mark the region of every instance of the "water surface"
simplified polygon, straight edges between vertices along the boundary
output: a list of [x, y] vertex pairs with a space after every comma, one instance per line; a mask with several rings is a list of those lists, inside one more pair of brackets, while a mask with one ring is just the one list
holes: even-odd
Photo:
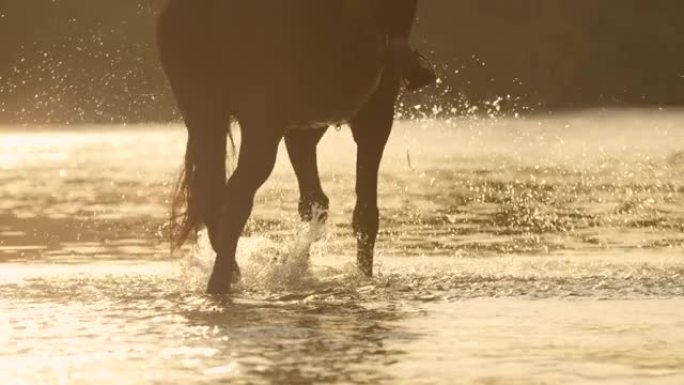
[[426, 120], [400, 123], [390, 142], [381, 175], [382, 228], [374, 280], [358, 278], [353, 267], [354, 243], [349, 224], [354, 203], [354, 145], [347, 130], [331, 131], [321, 145], [321, 178], [332, 203], [330, 221], [307, 259], [301, 249], [324, 229], [299, 225], [296, 215], [297, 187], [283, 150], [273, 177], [258, 194], [256, 208], [238, 252], [245, 276], [234, 296], [213, 298], [202, 293], [213, 257], [205, 239], [173, 256], [168, 253], [166, 220], [170, 188], [181, 161], [185, 135], [181, 126], [45, 128], [7, 127], [0, 130], [0, 382], [10, 384], [181, 383], [594, 384], [680, 384], [684, 382], [684, 118], [684, 113], [660, 111], [607, 111], [521, 119]]

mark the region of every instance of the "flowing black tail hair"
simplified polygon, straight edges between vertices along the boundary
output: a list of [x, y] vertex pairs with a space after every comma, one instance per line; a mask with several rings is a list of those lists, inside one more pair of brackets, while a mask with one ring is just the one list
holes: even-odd
[[185, 157], [184, 166], [179, 173], [176, 180], [171, 201], [170, 236], [172, 251], [176, 250], [206, 225], [210, 232], [218, 230], [226, 181], [227, 139], [230, 139], [231, 154], [235, 154], [235, 146], [229, 123], [227, 129], [216, 132], [206, 132], [209, 130], [193, 130], [193, 126], [188, 126], [189, 135]]

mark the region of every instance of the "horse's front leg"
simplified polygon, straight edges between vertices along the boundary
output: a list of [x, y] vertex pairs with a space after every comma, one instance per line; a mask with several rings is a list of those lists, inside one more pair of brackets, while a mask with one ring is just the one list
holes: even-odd
[[[285, 134], [285, 142], [290, 160], [297, 178], [300, 194], [299, 207], [299, 213], [300, 217], [303, 222], [308, 222], [312, 221], [323, 222], [327, 219], [327, 214], [329, 207], [329, 199], [323, 191], [320, 180], [317, 163], [317, 145], [327, 130], [327, 126], [322, 128], [303, 130], [305, 129], [292, 130]], [[314, 214], [319, 216], [314, 218]]]
[[[212, 274], [208, 287], [208, 292], [212, 294], [223, 294], [229, 292], [231, 285], [239, 276], [239, 270], [236, 260], [236, 251], [239, 238], [251, 213], [255, 194], [271, 174], [275, 163], [279, 143], [283, 135], [275, 129], [261, 126], [242, 125], [242, 139], [237, 167], [226, 185], [220, 224], [220, 245]], [[221, 210], [219, 206], [215, 210]]]
[[398, 91], [398, 82], [394, 76], [386, 76], [379, 89], [368, 104], [350, 124], [357, 147], [356, 187], [357, 201], [353, 216], [353, 227], [357, 240], [357, 259], [358, 267], [362, 273], [369, 277], [373, 275], [373, 263], [374, 249], [379, 227], [378, 192], [378, 173], [384, 150], [393, 125], [394, 107]]

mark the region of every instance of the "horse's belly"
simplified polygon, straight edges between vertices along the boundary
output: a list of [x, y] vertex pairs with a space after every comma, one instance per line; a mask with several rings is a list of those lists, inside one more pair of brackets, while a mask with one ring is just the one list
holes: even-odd
[[[232, 75], [230, 91], [236, 103], [249, 113], [259, 105], [269, 109], [267, 113], [289, 125], [303, 125], [341, 121], [352, 117], [367, 100], [376, 88], [382, 72], [384, 59], [384, 47], [368, 0], [293, 0], [289, 1], [252, 0], [237, 2], [230, 12], [229, 25], [230, 35], [225, 65]], [[264, 9], [270, 10], [265, 16]]]

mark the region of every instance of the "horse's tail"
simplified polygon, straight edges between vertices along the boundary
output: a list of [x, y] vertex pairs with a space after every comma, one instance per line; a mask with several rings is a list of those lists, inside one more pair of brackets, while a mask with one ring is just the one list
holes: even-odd
[[211, 235], [218, 230], [226, 181], [227, 140], [233, 141], [230, 129], [230, 117], [224, 102], [219, 69], [213, 67], [216, 60], [212, 57], [215, 44], [207, 23], [212, 8], [208, 2], [204, 6], [183, 0], [169, 1], [159, 17], [158, 26], [158, 40], [161, 62], [168, 77], [188, 130], [188, 139], [184, 164], [176, 180], [171, 203], [170, 238], [172, 251], [178, 249], [192, 236], [206, 225]]
[[171, 222], [170, 235], [172, 250], [177, 250], [192, 236], [205, 226], [211, 231], [217, 231], [222, 211], [222, 198], [225, 190], [226, 176], [227, 138], [230, 139], [231, 148], [234, 152], [233, 138], [231, 134], [230, 126], [226, 125], [228, 129], [215, 132], [208, 130], [197, 130], [193, 125], [188, 125], [189, 136], [186, 151], [184, 165], [178, 175], [174, 188], [171, 205]]
[[182, 246], [187, 240], [190, 234], [200, 227], [201, 217], [197, 208], [197, 201], [195, 197], [197, 194], [196, 188], [192, 188], [195, 171], [193, 156], [190, 153], [190, 142], [186, 150], [184, 167], [179, 172], [174, 185], [171, 206], [170, 229], [170, 239], [172, 251], [176, 250]]

